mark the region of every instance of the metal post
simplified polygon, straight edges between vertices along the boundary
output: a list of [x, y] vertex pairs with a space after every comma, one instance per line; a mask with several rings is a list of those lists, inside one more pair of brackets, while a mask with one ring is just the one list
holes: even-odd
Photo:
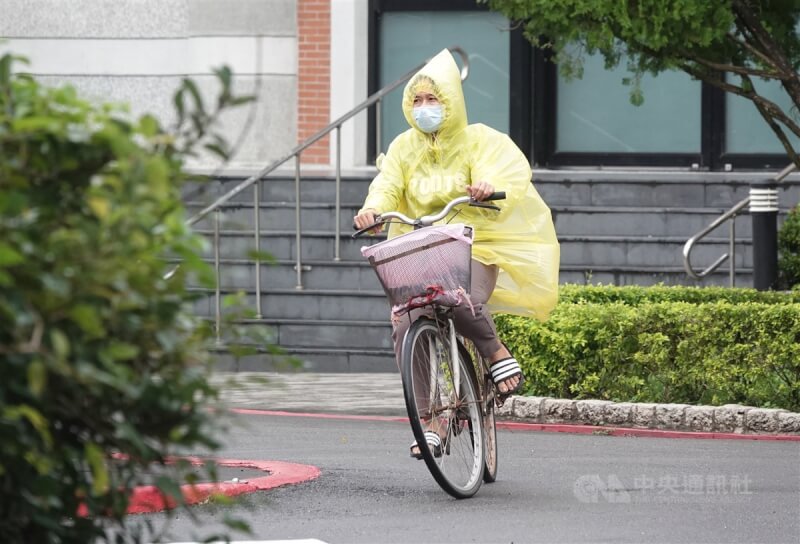
[[382, 142], [381, 111], [381, 106], [382, 102], [379, 98], [375, 104], [376, 140], [376, 156], [380, 155], [382, 146]]
[[777, 225], [778, 205], [777, 182], [772, 179], [752, 184], [750, 191], [750, 211], [752, 218], [753, 257], [754, 287], [759, 290], [775, 289], [777, 283], [778, 271]]
[[334, 261], [340, 261], [340, 237], [341, 233], [340, 222], [341, 200], [341, 125], [336, 126], [336, 172], [335, 195], [335, 211], [334, 215], [335, 231], [335, 240]]
[[263, 315], [262, 311], [261, 292], [261, 285], [260, 230], [260, 190], [261, 180], [257, 180], [254, 185], [254, 221], [255, 243], [256, 256], [255, 263], [255, 280], [256, 312], [256, 318], [261, 319]]
[[301, 152], [296, 153], [295, 182], [295, 190], [296, 208], [295, 212], [296, 232], [296, 261], [295, 265], [296, 273], [296, 289], [303, 290], [302, 279], [301, 246], [301, 207], [300, 174]]
[[735, 242], [736, 228], [735, 226], [736, 214], [731, 217], [730, 229], [729, 246], [730, 263], [729, 272], [729, 287], [735, 287], [736, 264], [735, 255]]
[[216, 282], [215, 297], [215, 322], [216, 344], [221, 345], [221, 288], [220, 265], [220, 222], [221, 210], [217, 207], [214, 214], [214, 262]]

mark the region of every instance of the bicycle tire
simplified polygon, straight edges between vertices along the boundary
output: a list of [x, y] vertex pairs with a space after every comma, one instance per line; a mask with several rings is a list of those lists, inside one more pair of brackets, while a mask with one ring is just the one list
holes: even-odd
[[484, 483], [492, 483], [496, 481], [498, 462], [498, 456], [495, 409], [496, 405], [495, 391], [488, 364], [479, 353], [476, 346], [468, 339], [464, 338], [460, 347], [463, 351], [462, 355], [472, 367], [477, 378], [476, 382], [481, 385], [479, 392], [483, 417], [483, 427], [485, 451], [484, 455], [485, 461], [483, 479]]
[[[435, 320], [423, 317], [413, 323], [405, 336], [401, 355], [404, 395], [411, 428], [423, 458], [430, 472], [441, 488], [454, 497], [460, 499], [473, 496], [482, 484], [484, 469], [484, 454], [482, 422], [482, 414], [477, 397], [474, 374], [470, 365], [465, 364], [464, 358], [459, 356], [457, 361], [452, 361], [449, 337], [442, 332], [440, 323]], [[442, 439], [441, 455], [437, 457], [426, 442], [424, 434], [428, 427], [436, 427], [446, 435]], [[454, 365], [458, 365], [460, 384], [456, 387]], [[431, 425], [431, 420], [439, 423]]]

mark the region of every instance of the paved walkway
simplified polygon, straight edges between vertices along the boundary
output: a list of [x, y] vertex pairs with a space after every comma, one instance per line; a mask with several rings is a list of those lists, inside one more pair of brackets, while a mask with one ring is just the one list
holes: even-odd
[[222, 402], [229, 407], [254, 409], [377, 415], [406, 415], [402, 387], [399, 373], [291, 373], [238, 372], [234, 373], [214, 373], [212, 383], [220, 387]]
[[[738, 405], [710, 406], [695, 406], [684, 404], [621, 403], [593, 400], [575, 400], [525, 396], [510, 398], [496, 414], [502, 419], [510, 418], [530, 423], [588, 425], [714, 433], [755, 434], [789, 434], [800, 440], [800, 414], [778, 409], [765, 409]], [[220, 372], [213, 375], [212, 383], [219, 386], [222, 404], [229, 407], [298, 412], [401, 416], [406, 414], [400, 375], [396, 373], [308, 373]]]

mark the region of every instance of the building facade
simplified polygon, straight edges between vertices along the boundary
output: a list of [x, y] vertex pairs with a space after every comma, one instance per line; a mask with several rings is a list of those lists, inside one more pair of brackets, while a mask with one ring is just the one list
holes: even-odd
[[[583, 78], [567, 81], [540, 51], [533, 49], [506, 19], [471, 0], [146, 0], [0, 0], [0, 48], [29, 57], [29, 71], [52, 85], [68, 81], [90, 97], [129, 103], [133, 114], [149, 111], [167, 122], [172, 118], [171, 96], [182, 77], [193, 77], [207, 96], [213, 96], [214, 84], [211, 69], [224, 63], [233, 68], [238, 92], [257, 95], [257, 103], [229, 114], [222, 121], [229, 141], [241, 143], [229, 168], [258, 169], [287, 152], [382, 87], [443, 48], [457, 44], [469, 54], [470, 74], [465, 86], [470, 122], [483, 122], [511, 135], [538, 168], [631, 167], [728, 171], [741, 168], [776, 169], [787, 163], [779, 143], [750, 103], [693, 80], [683, 73], [668, 73], [642, 80], [645, 102], [639, 107], [631, 105], [624, 67], [608, 72], [599, 57], [585, 57]], [[379, 117], [371, 109], [345, 124], [342, 130], [342, 165], [351, 168], [369, 167], [377, 153], [407, 126], [399, 108], [399, 89], [382, 101]], [[327, 137], [302, 154], [303, 164], [331, 165], [336, 152]], [[763, 91], [785, 107], [790, 104], [779, 88], [764, 86]]]

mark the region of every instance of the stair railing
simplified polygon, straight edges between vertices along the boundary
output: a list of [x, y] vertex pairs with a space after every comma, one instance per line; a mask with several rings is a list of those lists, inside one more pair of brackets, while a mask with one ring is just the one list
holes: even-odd
[[[221, 207], [237, 195], [252, 186], [254, 187], [254, 237], [256, 252], [260, 252], [260, 181], [279, 167], [294, 158], [295, 162], [295, 253], [296, 289], [303, 290], [302, 277], [301, 205], [300, 176], [301, 155], [303, 151], [335, 130], [335, 143], [336, 147], [335, 160], [335, 203], [334, 218], [335, 228], [334, 261], [340, 261], [340, 247], [341, 229], [340, 223], [341, 201], [341, 125], [361, 112], [374, 105], [376, 113], [376, 149], [380, 152], [382, 139], [380, 109], [382, 99], [393, 90], [406, 82], [431, 59], [427, 59], [393, 82], [380, 89], [365, 100], [278, 159], [274, 161], [254, 175], [246, 179], [187, 220], [187, 225], [192, 226], [214, 212], [214, 266], [217, 278], [215, 294], [215, 314], [217, 342], [220, 343], [221, 315], [220, 260], [219, 239]], [[255, 258], [255, 282], [256, 318], [262, 318], [260, 258]], [[469, 59], [467, 54], [460, 46], [454, 46], [447, 49], [460, 56], [462, 67], [459, 73], [463, 82], [469, 76]], [[178, 268], [174, 268], [166, 277], [171, 277]]]
[[[736, 271], [735, 254], [736, 235], [735, 224], [736, 216], [746, 212], [751, 200], [750, 195], [736, 204], [717, 218], [713, 222], [690, 238], [685, 243], [683, 250], [684, 269], [689, 276], [698, 281], [714, 271], [730, 258], [729, 275], [729, 286], [734, 288]], [[697, 243], [728, 220], [730, 220], [729, 237], [729, 250], [710, 265], [700, 272], [695, 271], [691, 263], [691, 253]], [[795, 170], [796, 166], [792, 162], [772, 178], [777, 184]]]

